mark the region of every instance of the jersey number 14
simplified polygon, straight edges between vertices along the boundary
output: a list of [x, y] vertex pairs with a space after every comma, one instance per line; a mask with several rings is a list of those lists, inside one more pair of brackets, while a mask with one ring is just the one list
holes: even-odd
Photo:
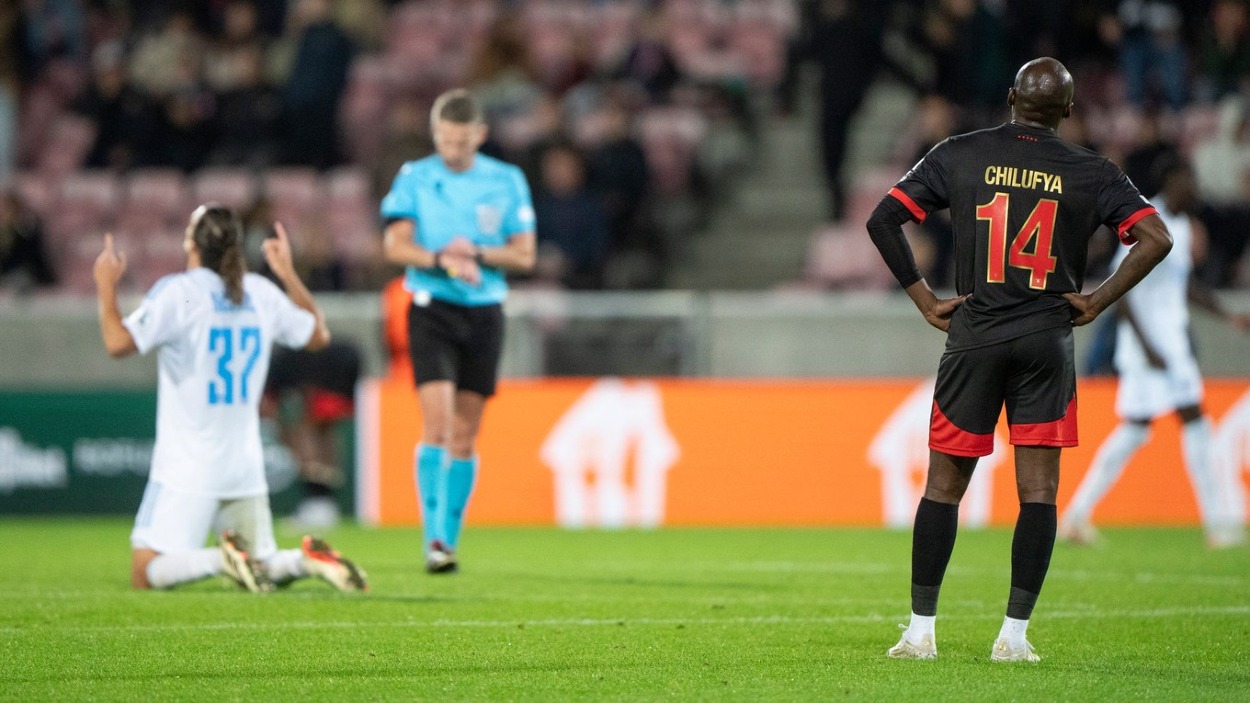
[[[987, 280], [992, 283], [1005, 283], [1005, 264], [1027, 270], [1030, 274], [1029, 285], [1030, 289], [1042, 290], [1046, 288], [1048, 275], [1056, 269], [1056, 258], [1050, 254], [1058, 209], [1058, 201], [1051, 199], [1040, 199], [1013, 240], [1009, 252], [1006, 248], [1010, 193], [998, 192], [990, 202], [976, 208], [977, 219], [989, 221], [989, 238], [987, 272]], [[1032, 251], [1027, 250], [1032, 241]]]
[[[247, 403], [249, 380], [260, 354], [261, 348], [261, 333], [259, 327], [212, 327], [209, 336], [209, 353], [216, 356], [217, 377], [210, 380], [208, 386], [208, 401], [209, 405], [232, 404], [236, 402]], [[236, 373], [231, 367], [237, 353], [244, 361], [241, 373]]]

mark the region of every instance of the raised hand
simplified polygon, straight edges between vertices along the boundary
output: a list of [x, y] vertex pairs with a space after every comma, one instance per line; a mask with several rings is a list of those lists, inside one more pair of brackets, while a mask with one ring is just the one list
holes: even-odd
[[127, 259], [123, 253], [115, 249], [114, 240], [111, 232], [104, 235], [104, 246], [93, 265], [93, 275], [98, 288], [113, 287], [121, 279], [127, 269]]
[[294, 269], [289, 237], [283, 225], [279, 222], [274, 222], [274, 228], [275, 236], [265, 239], [262, 243], [262, 249], [266, 262], [275, 275], [282, 279], [294, 274]]

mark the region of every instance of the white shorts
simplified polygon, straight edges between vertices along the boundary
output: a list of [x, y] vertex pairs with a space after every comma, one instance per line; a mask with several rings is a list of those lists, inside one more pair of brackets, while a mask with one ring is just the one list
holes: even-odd
[[255, 559], [264, 560], [277, 551], [268, 496], [264, 495], [233, 499], [225, 499], [171, 489], [154, 482], [148, 482], [131, 535], [132, 549], [146, 548], [161, 553], [183, 552], [204, 548], [209, 536], [218, 534], [222, 530], [233, 529], [246, 540]]
[[1199, 367], [1193, 355], [1187, 338], [1181, 337], [1157, 350], [1166, 362], [1166, 369], [1158, 369], [1151, 366], [1135, 334], [1125, 332], [1126, 323], [1121, 323], [1121, 330], [1118, 335], [1115, 361], [1119, 376], [1117, 399], [1117, 413], [1122, 419], [1137, 420], [1153, 419], [1181, 408], [1200, 404], [1203, 397], [1203, 386]]

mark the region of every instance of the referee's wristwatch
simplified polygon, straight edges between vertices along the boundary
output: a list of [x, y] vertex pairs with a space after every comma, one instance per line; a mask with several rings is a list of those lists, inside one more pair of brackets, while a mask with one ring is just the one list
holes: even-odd
[[475, 245], [474, 250], [474, 259], [476, 263], [479, 267], [486, 265], [484, 257], [483, 247]]

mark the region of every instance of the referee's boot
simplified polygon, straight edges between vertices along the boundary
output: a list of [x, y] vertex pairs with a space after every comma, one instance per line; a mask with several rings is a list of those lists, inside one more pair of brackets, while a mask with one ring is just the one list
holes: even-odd
[[458, 562], [454, 550], [440, 540], [436, 540], [431, 543], [426, 556], [426, 571], [431, 574], [450, 574], [458, 571]]

